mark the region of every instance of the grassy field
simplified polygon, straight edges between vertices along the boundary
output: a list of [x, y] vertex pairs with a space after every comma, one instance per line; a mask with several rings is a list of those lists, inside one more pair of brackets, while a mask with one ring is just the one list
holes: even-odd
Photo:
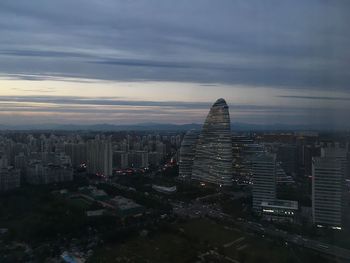
[[[136, 236], [130, 239], [121, 244], [107, 245], [99, 248], [89, 262], [153, 262], [158, 263], [171, 262], [193, 262], [197, 261], [197, 256], [205, 253], [209, 251], [216, 251], [222, 258], [227, 257], [234, 259], [242, 263], [267, 262], [297, 262], [297, 255], [287, 247], [269, 240], [243, 233], [238, 229], [223, 226], [206, 219], [196, 219], [184, 223], [173, 225], [147, 237]], [[226, 260], [219, 262], [230, 262]]]

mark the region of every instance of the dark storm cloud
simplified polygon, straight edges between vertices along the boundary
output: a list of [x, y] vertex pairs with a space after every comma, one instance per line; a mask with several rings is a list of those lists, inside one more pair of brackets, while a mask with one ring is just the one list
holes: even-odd
[[103, 98], [87, 99], [86, 97], [64, 96], [0, 96], [0, 102], [15, 102], [20, 103], [17, 105], [21, 105], [21, 103], [46, 103], [61, 105], [69, 104], [76, 105], [87, 105], [94, 106], [92, 105], [107, 106], [127, 106], [150, 107], [176, 107], [181, 108], [202, 109], [206, 109], [211, 106], [211, 103], [192, 102], [170, 101], [140, 101], [124, 100], [116, 98]]
[[350, 83], [350, 75], [347, 70], [350, 65], [350, 20], [348, 13], [350, 6], [348, 1], [325, 1], [321, 0], [299, 1], [279, 1], [273, 0], [233, 1], [229, 0], [215, 1], [172, 1], [168, 0], [122, 1], [103, 0], [99, 1], [68, 0], [54, 1], [37, 0], [25, 1], [1, 0], [0, 5], [0, 72], [11, 74], [46, 74], [51, 73], [61, 76], [73, 76], [112, 80], [154, 80], [187, 81], [206, 83], [220, 83], [277, 86], [293, 88], [305, 88], [347, 90]]
[[[138, 123], [152, 120], [153, 121], [165, 123], [189, 123], [194, 121], [203, 120], [209, 108], [212, 103], [208, 103], [169, 101], [164, 102], [154, 101], [134, 101], [124, 100], [120, 98], [102, 98], [88, 99], [84, 97], [46, 96], [0, 96], [0, 119], [4, 123], [38, 124], [47, 123], [109, 123], [116, 124], [133, 122]], [[324, 124], [323, 119], [328, 118], [328, 125], [333, 125], [333, 127], [350, 128], [349, 123], [344, 121], [347, 117], [347, 111], [342, 108], [308, 107], [298, 107], [282, 105], [267, 105], [231, 104], [229, 106], [233, 122], [244, 122], [262, 124], [268, 124], [285, 123], [294, 124], [307, 123], [311, 125], [317, 125]], [[184, 121], [182, 116], [186, 116], [186, 121]]]

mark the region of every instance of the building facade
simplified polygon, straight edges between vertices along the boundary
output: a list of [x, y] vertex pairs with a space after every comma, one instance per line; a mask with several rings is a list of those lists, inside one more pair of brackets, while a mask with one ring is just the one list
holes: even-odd
[[275, 201], [271, 202], [267, 202], [263, 201], [261, 205], [262, 209], [262, 217], [264, 220], [276, 222], [285, 222], [294, 223], [296, 220], [296, 216], [298, 212], [298, 203], [297, 201], [285, 200], [280, 200], [276, 199]]
[[312, 175], [312, 205], [313, 223], [319, 227], [330, 227], [334, 229], [341, 229], [343, 224], [344, 195], [345, 179], [347, 160], [347, 152], [345, 149], [337, 148], [324, 148], [321, 152], [321, 157], [313, 158]]
[[261, 212], [262, 206], [262, 202], [268, 202], [273, 203], [276, 198], [276, 185], [277, 181], [276, 174], [276, 155], [272, 154], [264, 153], [265, 154], [260, 154], [252, 158], [253, 184], [252, 194], [253, 198], [253, 211], [257, 212]]

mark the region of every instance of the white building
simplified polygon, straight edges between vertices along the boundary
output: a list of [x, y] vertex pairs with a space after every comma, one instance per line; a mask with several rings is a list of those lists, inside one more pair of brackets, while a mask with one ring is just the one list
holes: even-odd
[[347, 158], [347, 153], [346, 149], [336, 147], [334, 148], [324, 148], [321, 152], [321, 157], [313, 158], [312, 171], [312, 206], [313, 220], [314, 224], [320, 227], [327, 226], [336, 229], [342, 229], [342, 220], [344, 200], [345, 174]]
[[253, 210], [256, 212], [261, 212], [262, 202], [274, 202], [276, 198], [276, 155], [274, 154], [263, 153], [256, 156], [252, 158], [253, 185], [252, 196], [253, 194]]

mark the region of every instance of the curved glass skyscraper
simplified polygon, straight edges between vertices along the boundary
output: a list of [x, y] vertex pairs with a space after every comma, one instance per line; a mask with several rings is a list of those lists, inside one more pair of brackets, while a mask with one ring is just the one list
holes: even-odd
[[192, 179], [203, 182], [207, 182], [218, 185], [228, 186], [232, 184], [232, 144], [230, 122], [229, 110], [225, 100], [223, 99], [218, 99], [212, 106], [204, 124], [198, 140], [192, 172]]

